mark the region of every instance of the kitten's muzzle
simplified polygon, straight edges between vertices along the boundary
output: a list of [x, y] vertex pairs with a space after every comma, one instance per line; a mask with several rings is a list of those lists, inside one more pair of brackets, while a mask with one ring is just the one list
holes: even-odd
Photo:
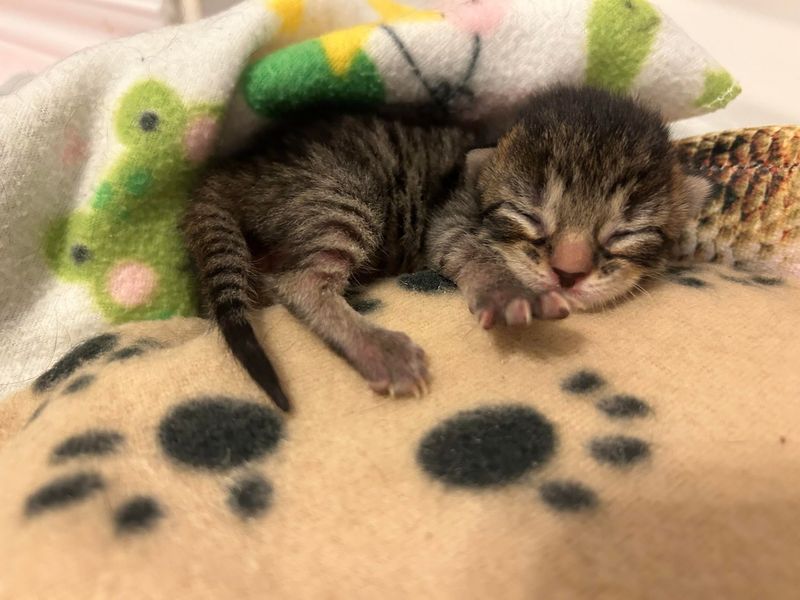
[[594, 267], [594, 259], [592, 246], [580, 236], [567, 236], [555, 245], [550, 261], [551, 268], [558, 278], [561, 289], [570, 289], [590, 274]]
[[573, 273], [565, 272], [557, 268], [553, 268], [559, 280], [559, 284], [562, 289], [569, 289], [575, 286], [581, 280], [588, 276], [589, 272]]

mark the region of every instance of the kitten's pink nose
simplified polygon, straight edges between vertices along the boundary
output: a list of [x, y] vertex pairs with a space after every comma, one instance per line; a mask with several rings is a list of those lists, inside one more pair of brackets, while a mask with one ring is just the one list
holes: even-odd
[[555, 246], [550, 261], [551, 267], [558, 277], [561, 287], [567, 289], [572, 287], [591, 272], [593, 265], [593, 252], [589, 243], [582, 238], [572, 237], [561, 240]]

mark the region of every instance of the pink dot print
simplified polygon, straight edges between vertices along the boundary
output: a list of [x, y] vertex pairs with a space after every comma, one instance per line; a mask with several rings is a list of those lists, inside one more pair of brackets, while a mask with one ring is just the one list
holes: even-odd
[[107, 280], [107, 290], [114, 302], [125, 308], [134, 308], [147, 302], [152, 295], [156, 288], [158, 276], [152, 268], [144, 263], [132, 261], [119, 262], [110, 270]]
[[495, 30], [509, 10], [510, 0], [439, 0], [438, 7], [445, 15], [446, 20], [462, 30], [473, 34], [486, 35]]
[[217, 126], [217, 120], [208, 116], [200, 116], [192, 120], [187, 127], [183, 140], [186, 156], [192, 162], [199, 163], [208, 158], [211, 153], [216, 138]]

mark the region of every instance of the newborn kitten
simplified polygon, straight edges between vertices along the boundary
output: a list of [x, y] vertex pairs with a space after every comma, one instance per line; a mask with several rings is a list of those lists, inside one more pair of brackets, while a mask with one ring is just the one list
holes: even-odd
[[259, 279], [271, 299], [281, 303], [343, 357], [367, 380], [374, 391], [400, 395], [425, 392], [428, 374], [423, 351], [404, 334], [376, 327], [350, 307], [342, 295], [351, 282], [432, 266], [456, 282], [482, 326], [527, 324], [533, 318], [564, 318], [570, 302], [583, 307], [607, 301], [629, 290], [643, 275], [654, 272], [663, 262], [667, 246], [689, 214], [692, 194], [700, 189], [681, 173], [661, 119], [630, 100], [588, 89], [557, 88], [533, 98], [523, 119], [500, 142], [496, 150], [473, 150], [473, 135], [456, 127], [415, 125], [392, 118], [341, 116], [293, 125], [283, 132], [272, 131], [248, 153], [212, 169], [199, 185], [184, 222], [186, 239], [200, 274], [202, 293], [235, 357], [278, 406], [288, 411], [289, 403], [247, 317]]
[[[502, 259], [502, 263], [527, 289], [559, 291], [573, 308], [595, 308], [628, 293], [643, 278], [659, 274], [687, 221], [700, 210], [711, 189], [708, 180], [684, 174], [662, 116], [631, 99], [591, 88], [556, 87], [533, 98], [520, 121], [491, 149], [473, 152], [473, 160], [482, 163], [473, 194], [463, 188], [433, 216], [428, 235], [430, 257], [439, 258], [430, 265], [450, 277], [461, 287], [460, 271], [482, 271], [476, 262], [472, 232]], [[497, 317], [497, 310], [489, 310], [480, 315], [481, 322], [489, 328]]]

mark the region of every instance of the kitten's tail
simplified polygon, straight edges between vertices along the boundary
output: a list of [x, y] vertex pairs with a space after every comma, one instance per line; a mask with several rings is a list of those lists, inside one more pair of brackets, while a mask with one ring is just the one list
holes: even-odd
[[230, 350], [249, 375], [269, 396], [278, 407], [288, 412], [291, 405], [281, 386], [275, 369], [258, 340], [247, 316], [251, 303], [248, 293], [248, 273], [250, 266], [250, 253], [239, 225], [233, 214], [214, 198], [205, 199], [201, 196], [214, 196], [214, 192], [208, 189], [201, 189], [198, 193], [199, 197], [190, 205], [183, 223], [184, 232], [198, 271], [209, 310], [216, 321]]

